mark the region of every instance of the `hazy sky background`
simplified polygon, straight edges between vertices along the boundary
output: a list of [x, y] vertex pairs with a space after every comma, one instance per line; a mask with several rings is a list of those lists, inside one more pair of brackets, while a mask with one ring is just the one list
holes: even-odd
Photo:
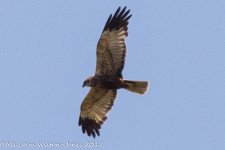
[[[7, 142], [30, 143], [79, 143], [84, 144], [93, 141], [103, 144], [91, 149], [105, 149], [112, 150], [116, 149], [169, 150], [225, 150], [225, 144], [225, 4], [225, 0], [173, 0], [109, 1], [43, 0], [38, 1], [30, 0], [0, 0], [0, 7], [0, 139], [1, 149], [7, 149], [3, 144]], [[101, 136], [94, 139], [83, 134], [78, 124], [81, 102], [88, 92], [90, 88], [82, 88], [82, 82], [89, 76], [94, 74], [96, 58], [96, 45], [105, 23], [110, 14], [115, 12], [118, 6], [127, 6], [133, 15], [129, 24], [129, 36], [126, 41], [128, 49], [125, 68], [123, 74], [126, 79], [147, 80], [151, 82], [151, 87], [146, 95], [140, 96], [124, 90], [119, 90], [116, 102], [101, 130]], [[56, 147], [47, 147], [47, 149], [60, 149]], [[74, 146], [67, 149], [78, 149]], [[23, 149], [31, 149], [24, 145]], [[37, 145], [34, 149], [40, 149]]]

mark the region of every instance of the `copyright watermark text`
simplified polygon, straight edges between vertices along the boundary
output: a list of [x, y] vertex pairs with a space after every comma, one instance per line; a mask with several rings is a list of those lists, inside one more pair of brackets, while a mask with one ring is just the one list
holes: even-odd
[[52, 147], [70, 147], [79, 148], [84, 147], [88, 148], [97, 147], [103, 146], [104, 142], [100, 141], [96, 141], [80, 142], [75, 142], [71, 141], [63, 142], [53, 142], [49, 141], [37, 142], [19, 141], [0, 141], [0, 147], [41, 147], [45, 148]]

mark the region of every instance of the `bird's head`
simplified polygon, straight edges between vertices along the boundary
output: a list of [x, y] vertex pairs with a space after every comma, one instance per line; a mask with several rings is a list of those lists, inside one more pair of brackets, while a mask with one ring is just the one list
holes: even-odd
[[91, 81], [93, 77], [94, 76], [92, 76], [88, 78], [83, 82], [83, 86], [82, 87], [88, 86], [91, 87]]

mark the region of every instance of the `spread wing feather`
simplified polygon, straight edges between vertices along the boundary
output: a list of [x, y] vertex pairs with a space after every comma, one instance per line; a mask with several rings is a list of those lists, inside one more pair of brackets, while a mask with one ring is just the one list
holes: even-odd
[[130, 11], [131, 10], [126, 11], [126, 7], [124, 7], [120, 12], [120, 6], [112, 17], [112, 15], [110, 15], [106, 23], [101, 36], [98, 42], [97, 47], [97, 62], [95, 75], [115, 75], [121, 77], [122, 77], [122, 71], [124, 67], [124, 64], [126, 52], [125, 38], [126, 38], [128, 34], [127, 29], [128, 31], [128, 21], [132, 15], [128, 15]]
[[107, 113], [111, 108], [116, 97], [116, 93], [117, 91], [113, 89], [111, 90], [94, 87], [93, 89], [92, 87], [88, 94], [83, 101], [81, 105], [81, 109], [79, 121], [79, 126], [82, 126], [82, 129], [83, 133], [87, 132], [88, 136], [91, 136], [95, 137], [97, 133], [98, 137], [100, 135], [99, 130], [105, 119], [106, 121], [107, 117]]

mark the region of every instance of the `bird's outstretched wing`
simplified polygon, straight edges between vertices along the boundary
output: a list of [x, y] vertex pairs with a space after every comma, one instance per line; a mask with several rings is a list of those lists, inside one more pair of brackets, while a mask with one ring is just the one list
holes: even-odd
[[97, 59], [96, 70], [95, 74], [98, 75], [115, 75], [121, 77], [124, 66], [126, 51], [125, 38], [126, 38], [128, 34], [127, 29], [128, 31], [128, 21], [132, 15], [129, 15], [130, 10], [126, 10], [126, 6], [121, 10], [120, 6], [112, 17], [112, 13], [108, 19], [106, 23], [100, 38], [97, 45]]
[[79, 126], [82, 126], [82, 129], [83, 133], [87, 133], [89, 135], [87, 136], [91, 136], [95, 137], [97, 133], [98, 137], [100, 134], [99, 130], [105, 119], [106, 121], [107, 117], [107, 113], [111, 108], [116, 97], [117, 90], [111, 89], [109, 89], [111, 90], [94, 87], [93, 89], [92, 87], [88, 94], [83, 101], [81, 105], [81, 109], [79, 121]]

